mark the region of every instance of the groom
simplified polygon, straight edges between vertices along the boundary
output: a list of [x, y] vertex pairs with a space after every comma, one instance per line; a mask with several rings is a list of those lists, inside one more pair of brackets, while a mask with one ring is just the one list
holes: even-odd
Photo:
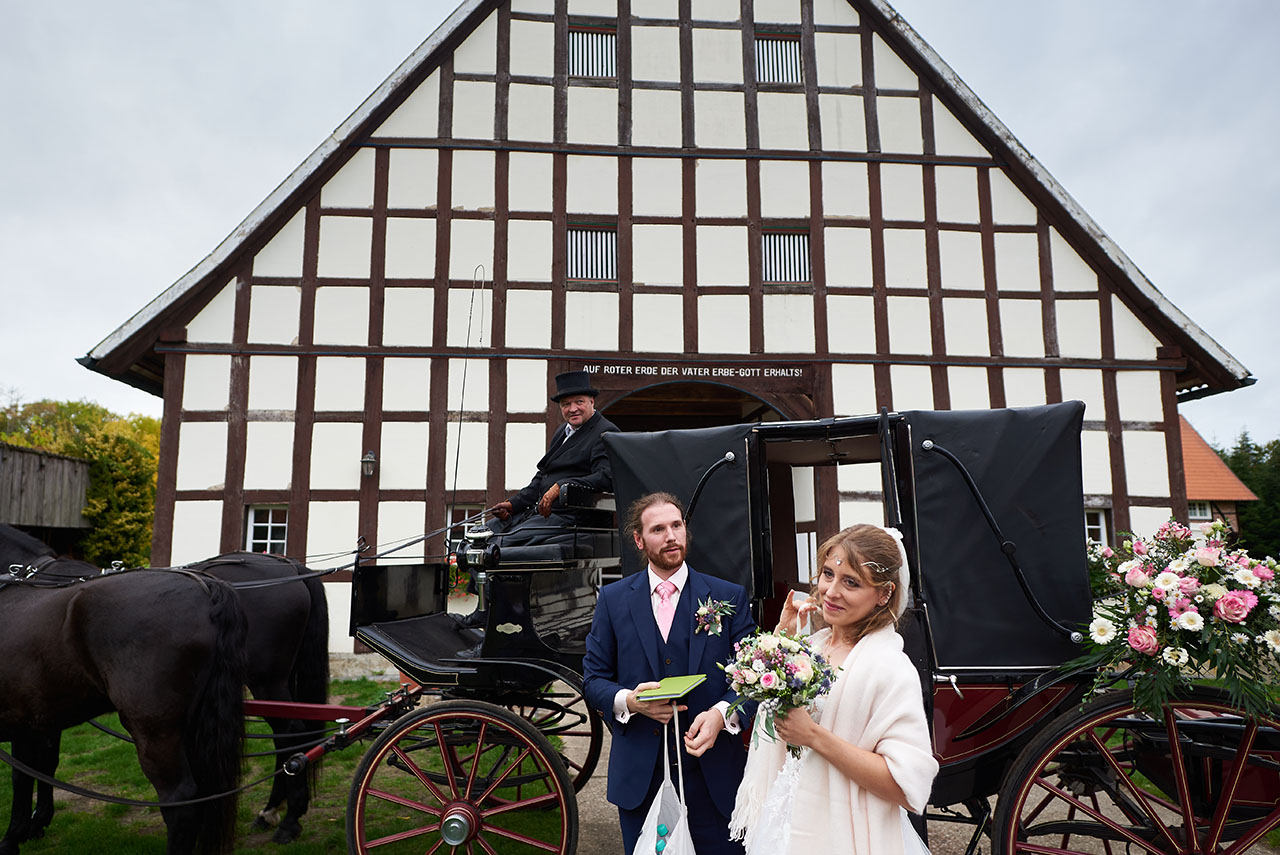
[[[603, 713], [612, 731], [606, 798], [618, 807], [626, 855], [632, 854], [652, 800], [663, 780], [661, 736], [673, 713], [672, 701], [639, 701], [635, 693], [655, 686], [662, 677], [702, 673], [707, 679], [679, 700], [681, 735], [671, 744], [671, 778], [676, 781], [675, 750], [682, 745], [685, 796], [694, 848], [701, 855], [742, 853], [741, 843], [728, 840], [728, 824], [747, 754], [738, 735], [746, 722], [726, 709], [736, 698], [718, 664], [732, 659], [734, 643], [755, 629], [743, 586], [696, 572], [685, 564], [687, 537], [680, 501], [668, 493], [653, 493], [636, 500], [628, 513], [627, 527], [648, 562], [648, 568], [602, 588], [586, 644], [584, 692], [590, 705]], [[700, 625], [695, 615], [700, 604], [726, 604], [732, 611], [722, 618], [719, 634]]]

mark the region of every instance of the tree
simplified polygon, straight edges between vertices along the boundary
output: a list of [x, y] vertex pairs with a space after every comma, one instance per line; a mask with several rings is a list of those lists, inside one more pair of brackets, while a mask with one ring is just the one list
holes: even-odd
[[1273, 440], [1261, 446], [1253, 442], [1247, 431], [1242, 431], [1233, 447], [1226, 451], [1217, 451], [1229, 468], [1258, 496], [1259, 501], [1239, 504], [1237, 509], [1242, 543], [1254, 557], [1271, 556], [1280, 557], [1280, 440]]
[[13, 398], [0, 412], [0, 442], [86, 459], [90, 462], [90, 480], [83, 514], [92, 526], [82, 543], [85, 559], [103, 567], [117, 560], [131, 566], [146, 565], [149, 560], [161, 422], [155, 418], [134, 414], [124, 418], [95, 403], [84, 401], [40, 401], [23, 404]]

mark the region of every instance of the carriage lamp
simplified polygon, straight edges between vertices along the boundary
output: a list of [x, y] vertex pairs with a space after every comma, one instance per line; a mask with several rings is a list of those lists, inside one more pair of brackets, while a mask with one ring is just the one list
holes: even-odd
[[366, 452], [360, 461], [362, 475], [368, 477], [373, 475], [376, 467], [377, 460], [374, 452], [371, 450]]

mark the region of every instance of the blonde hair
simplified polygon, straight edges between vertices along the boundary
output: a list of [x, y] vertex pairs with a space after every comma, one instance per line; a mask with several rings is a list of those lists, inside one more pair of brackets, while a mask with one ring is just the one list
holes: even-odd
[[[868, 616], [853, 627], [853, 644], [869, 633], [888, 625], [895, 624], [899, 604], [906, 595], [903, 585], [899, 584], [899, 573], [901, 558], [897, 541], [881, 527], [867, 524], [859, 524], [849, 527], [828, 538], [818, 549], [817, 560], [819, 568], [837, 549], [843, 552], [863, 584], [890, 591], [885, 605], [878, 605]], [[817, 595], [816, 580], [812, 592]]]

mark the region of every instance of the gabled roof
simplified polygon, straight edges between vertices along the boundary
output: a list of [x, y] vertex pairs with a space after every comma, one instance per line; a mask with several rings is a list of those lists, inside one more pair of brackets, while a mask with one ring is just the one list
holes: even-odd
[[1187, 497], [1191, 501], [1257, 501], [1258, 497], [1241, 481], [1184, 417], [1180, 416], [1181, 439]]
[[[926, 78], [937, 96], [1015, 177], [1021, 189], [1037, 204], [1060, 215], [1055, 225], [1073, 238], [1074, 247], [1128, 297], [1147, 325], [1164, 331], [1179, 344], [1189, 367], [1178, 375], [1179, 399], [1187, 400], [1253, 384], [1249, 370], [1167, 299], [1135, 264], [942, 59], [885, 0], [849, 0], [916, 71]], [[356, 110], [207, 257], [78, 360], [86, 367], [160, 395], [164, 363], [152, 350], [156, 342], [194, 300], [209, 299], [208, 287], [229, 277], [229, 269], [243, 251], [260, 246], [349, 154], [349, 146], [376, 127], [496, 5], [496, 0], [465, 0]]]

